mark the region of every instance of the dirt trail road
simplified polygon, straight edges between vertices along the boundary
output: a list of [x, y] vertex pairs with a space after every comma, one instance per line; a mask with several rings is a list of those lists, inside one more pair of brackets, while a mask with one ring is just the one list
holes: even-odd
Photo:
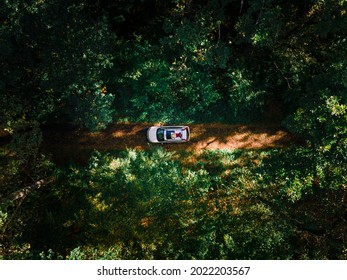
[[[177, 150], [198, 151], [206, 149], [214, 150], [220, 149], [260, 148], [286, 147], [299, 141], [297, 138], [277, 125], [265, 124], [243, 125], [236, 125], [214, 123], [210, 124], [194, 124], [190, 125], [191, 131], [191, 141], [183, 144], [166, 144], [162, 146], [169, 150]], [[74, 158], [82, 156], [83, 152], [96, 149], [101, 151], [114, 150], [123, 150], [127, 148], [132, 148], [144, 150], [156, 144], [149, 144], [146, 140], [146, 131], [150, 124], [117, 123], [109, 126], [106, 130], [99, 132], [91, 132], [80, 130], [52, 129], [44, 130], [44, 148], [57, 157], [65, 155]]]

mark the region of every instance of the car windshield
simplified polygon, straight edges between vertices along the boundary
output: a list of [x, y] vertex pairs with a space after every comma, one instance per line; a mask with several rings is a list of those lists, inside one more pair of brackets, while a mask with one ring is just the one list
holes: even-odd
[[158, 128], [157, 131], [157, 140], [160, 141], [164, 141], [164, 129], [160, 128]]

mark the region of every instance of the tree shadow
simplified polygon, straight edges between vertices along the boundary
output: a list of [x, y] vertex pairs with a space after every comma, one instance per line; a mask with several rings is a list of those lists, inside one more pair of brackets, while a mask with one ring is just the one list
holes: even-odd
[[[42, 150], [46, 153], [51, 154], [54, 161], [59, 164], [63, 164], [70, 161], [75, 161], [82, 163], [88, 160], [91, 151], [95, 150], [104, 151], [110, 151], [131, 149], [146, 150], [159, 144], [148, 143], [146, 135], [147, 129], [152, 124], [144, 123], [116, 123], [108, 126], [105, 130], [97, 132], [92, 132], [85, 130], [68, 127], [68, 129], [43, 129], [43, 141]], [[172, 144], [164, 144], [160, 146], [169, 151], [181, 151], [198, 152], [202, 150], [237, 149], [260, 149], [280, 147], [281, 148], [288, 147], [292, 145], [303, 145], [302, 139], [284, 130], [282, 126], [267, 124], [239, 125], [235, 125], [216, 123], [211, 123], [207, 124], [190, 124], [191, 134], [190, 141], [186, 143]]]

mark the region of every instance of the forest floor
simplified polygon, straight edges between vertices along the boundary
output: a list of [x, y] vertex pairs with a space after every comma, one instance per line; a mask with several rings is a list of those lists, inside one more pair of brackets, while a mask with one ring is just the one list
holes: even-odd
[[[146, 139], [146, 132], [150, 124], [138, 123], [116, 123], [108, 126], [105, 130], [98, 132], [89, 132], [85, 130], [62, 127], [59, 129], [53, 127], [44, 129], [44, 134], [43, 149], [52, 155], [54, 161], [62, 163], [68, 160], [83, 162], [87, 159], [87, 153], [94, 150], [104, 151], [123, 150], [130, 148], [144, 150], [159, 144], [149, 144]], [[183, 150], [195, 153], [204, 150], [231, 149], [260, 149], [280, 147], [287, 147], [293, 145], [301, 144], [302, 142], [298, 137], [289, 133], [281, 126], [274, 124], [230, 125], [232, 124], [211, 123], [209, 124], [193, 124], [189, 125], [191, 130], [191, 139], [188, 143], [159, 145], [170, 151]]]

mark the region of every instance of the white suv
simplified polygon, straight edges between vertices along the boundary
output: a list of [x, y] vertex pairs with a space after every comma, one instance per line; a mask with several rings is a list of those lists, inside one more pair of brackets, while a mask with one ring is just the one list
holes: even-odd
[[190, 139], [190, 130], [188, 126], [153, 126], [147, 129], [147, 138], [150, 143], [177, 143], [188, 142]]

